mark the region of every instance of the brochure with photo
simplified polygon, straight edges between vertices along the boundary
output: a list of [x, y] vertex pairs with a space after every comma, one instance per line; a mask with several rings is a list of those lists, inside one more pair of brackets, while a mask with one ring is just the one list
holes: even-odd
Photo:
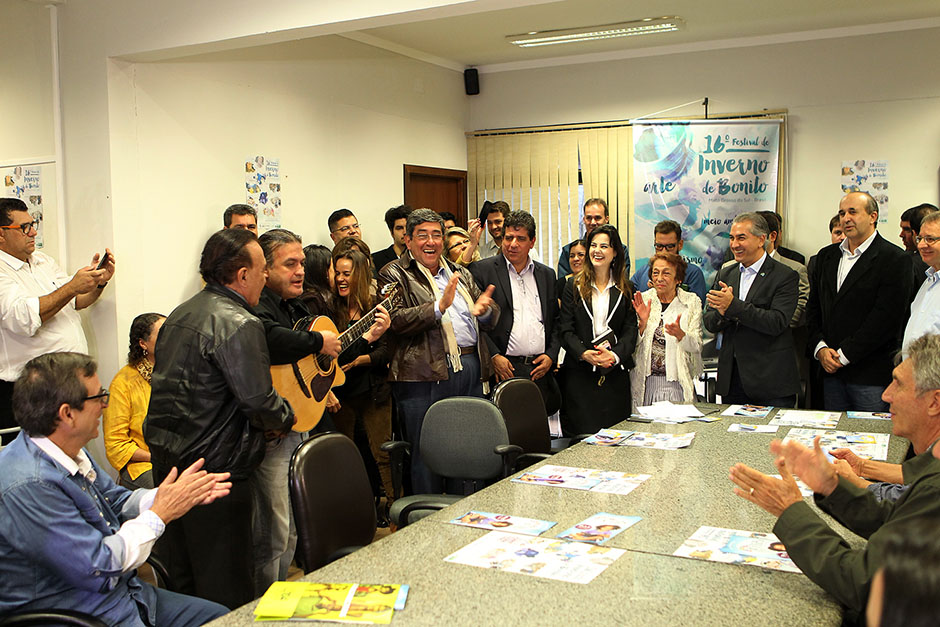
[[465, 514], [449, 522], [453, 524], [492, 530], [500, 530], [515, 533], [537, 536], [554, 526], [554, 522], [486, 512], [470, 511]]
[[790, 559], [782, 542], [773, 534], [702, 526], [674, 552], [675, 556], [718, 562], [756, 566], [773, 570], [800, 573], [799, 569]]
[[634, 516], [627, 516], [604, 513], [598, 513], [577, 524], [558, 535], [557, 538], [573, 541], [595, 544], [602, 544], [640, 521], [642, 517]]

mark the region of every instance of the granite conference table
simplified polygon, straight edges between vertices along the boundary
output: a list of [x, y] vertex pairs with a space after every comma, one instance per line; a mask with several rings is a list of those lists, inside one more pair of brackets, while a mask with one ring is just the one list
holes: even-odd
[[[702, 525], [770, 533], [776, 519], [760, 508], [734, 495], [727, 471], [738, 461], [770, 474], [776, 473], [767, 445], [775, 437], [783, 437], [791, 427], [779, 427], [777, 435], [727, 432], [731, 422], [767, 423], [774, 414], [762, 419], [724, 417], [713, 423], [670, 424], [623, 422], [615, 428], [662, 433], [697, 432], [691, 447], [674, 451], [627, 447], [602, 447], [580, 444], [554, 455], [547, 463], [653, 475], [637, 489], [625, 496], [517, 483], [503, 480], [344, 558], [305, 576], [304, 581], [410, 584], [407, 608], [395, 614], [392, 625], [574, 625], [761, 625], [790, 624], [839, 625], [843, 614], [837, 602], [803, 575], [675, 557], [671, 554]], [[488, 532], [446, 523], [472, 509], [553, 521], [558, 524], [542, 536], [553, 536], [598, 512], [642, 516], [642, 520], [605, 544], [628, 551], [586, 586], [446, 562], [444, 558]], [[890, 433], [890, 421], [849, 419], [843, 415], [838, 430]], [[217, 627], [252, 623], [254, 601], [211, 623]], [[888, 461], [901, 462], [908, 447], [907, 440], [891, 436]], [[853, 547], [865, 542], [824, 515]], [[720, 406], [698, 405], [705, 413]]]

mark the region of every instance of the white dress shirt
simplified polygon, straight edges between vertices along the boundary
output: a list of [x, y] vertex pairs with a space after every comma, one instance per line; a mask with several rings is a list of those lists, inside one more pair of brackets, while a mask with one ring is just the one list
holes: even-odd
[[542, 308], [534, 273], [535, 265], [531, 257], [521, 273], [517, 272], [512, 264], [504, 257], [508, 270], [512, 296], [513, 324], [507, 346], [507, 356], [531, 356], [540, 355], [545, 352], [545, 329], [542, 317]]
[[911, 306], [911, 315], [905, 329], [902, 345], [902, 351], [907, 357], [907, 348], [910, 342], [928, 333], [940, 334], [940, 274], [937, 269], [931, 267], [926, 270], [927, 278], [921, 285]]
[[26, 263], [0, 250], [0, 348], [0, 379], [11, 382], [16, 380], [27, 361], [44, 353], [60, 351], [89, 352], [74, 298], [51, 318], [43, 322], [40, 317], [39, 298], [55, 291], [67, 283], [72, 278], [61, 270], [52, 258], [40, 252], [34, 252]]
[[740, 279], [738, 299], [742, 301], [746, 300], [747, 295], [759, 271], [767, 257], [767, 253], [765, 251], [760, 258], [749, 266], [745, 267], [743, 264], [739, 264], [739, 269], [741, 274]]
[[[155, 541], [164, 532], [165, 524], [151, 509], [158, 488], [145, 491], [140, 503], [140, 513], [136, 518], [125, 521], [115, 535], [123, 541], [124, 549], [120, 565], [122, 573], [140, 566], [145, 562]], [[72, 475], [79, 473], [93, 484], [98, 476], [84, 450], [80, 450], [77, 458], [73, 459], [48, 438], [36, 437], [31, 439], [35, 445]]]

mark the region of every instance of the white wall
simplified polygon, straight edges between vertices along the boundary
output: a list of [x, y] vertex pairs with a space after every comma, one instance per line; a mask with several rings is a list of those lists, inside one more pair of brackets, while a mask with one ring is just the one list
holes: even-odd
[[[897, 218], [901, 211], [915, 204], [938, 201], [938, 169], [940, 165], [940, 64], [940, 28], [870, 36], [681, 54], [527, 70], [488, 73], [481, 76], [481, 95], [471, 98], [471, 129], [477, 129], [622, 119], [642, 116], [696, 99], [710, 98], [710, 115], [768, 109], [790, 110], [789, 202], [785, 239], [808, 257], [828, 241], [827, 225], [842, 195], [839, 176], [842, 159], [889, 159], [891, 216], [883, 234], [897, 244]], [[701, 115], [702, 107], [689, 107], [671, 115]]]
[[281, 159], [283, 226], [303, 235], [305, 243], [331, 243], [326, 222], [329, 213], [343, 206], [353, 210], [363, 227], [363, 238], [374, 251], [391, 244], [383, 219], [386, 209], [402, 202], [403, 163], [462, 169], [466, 168], [466, 99], [460, 74], [339, 37], [326, 37], [195, 57], [173, 62], [127, 64], [115, 63], [111, 73], [111, 136], [114, 239], [122, 244], [122, 272], [118, 277], [117, 328], [127, 328], [133, 316], [148, 309], [167, 312], [202, 286], [196, 272], [199, 252], [209, 234], [221, 227], [221, 211], [229, 204], [245, 201], [244, 158], [258, 153]]

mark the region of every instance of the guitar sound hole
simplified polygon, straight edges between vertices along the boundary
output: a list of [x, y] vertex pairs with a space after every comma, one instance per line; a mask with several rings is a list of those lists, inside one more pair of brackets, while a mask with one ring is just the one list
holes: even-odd
[[317, 364], [321, 371], [328, 371], [330, 368], [332, 363], [332, 359], [329, 355], [318, 354], [316, 357]]

